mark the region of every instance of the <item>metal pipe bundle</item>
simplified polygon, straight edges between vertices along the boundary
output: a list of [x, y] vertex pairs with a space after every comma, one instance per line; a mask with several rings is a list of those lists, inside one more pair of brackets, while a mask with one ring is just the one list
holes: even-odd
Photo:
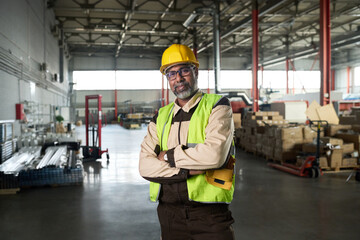
[[31, 165], [33, 160], [34, 160], [34, 155], [29, 153], [19, 153], [21, 154], [16, 154], [4, 163], [0, 165], [0, 171], [7, 173], [13, 173], [17, 174], [20, 171], [26, 168], [30, 165]]
[[39, 163], [36, 168], [37, 169], [44, 168], [42, 167], [46, 166], [50, 159], [54, 154], [57, 149], [55, 148], [48, 148], [44, 156]]
[[[50, 159], [47, 164], [48, 165], [54, 165], [59, 166], [64, 159], [66, 163], [66, 158], [67, 148], [66, 146], [62, 146], [60, 147], [56, 147], [57, 149], [53, 156]], [[63, 156], [65, 156], [65, 160]]]

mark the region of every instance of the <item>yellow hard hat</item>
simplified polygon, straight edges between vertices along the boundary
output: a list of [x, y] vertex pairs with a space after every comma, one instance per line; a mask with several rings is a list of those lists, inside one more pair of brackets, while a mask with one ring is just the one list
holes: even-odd
[[174, 44], [165, 50], [162, 56], [162, 65], [160, 69], [161, 74], [165, 74], [166, 69], [171, 66], [178, 64], [185, 63], [190, 63], [195, 64], [197, 68], [199, 67], [199, 63], [194, 54], [192, 50], [187, 46], [180, 44]]

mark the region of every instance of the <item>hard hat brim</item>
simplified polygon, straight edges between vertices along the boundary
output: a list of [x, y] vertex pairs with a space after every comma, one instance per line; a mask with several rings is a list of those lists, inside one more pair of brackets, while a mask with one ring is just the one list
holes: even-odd
[[187, 61], [181, 61], [177, 62], [161, 66], [160, 68], [160, 72], [164, 75], [166, 74], [166, 70], [174, 66], [184, 64], [191, 64], [196, 66], [196, 68], [199, 68], [199, 62]]

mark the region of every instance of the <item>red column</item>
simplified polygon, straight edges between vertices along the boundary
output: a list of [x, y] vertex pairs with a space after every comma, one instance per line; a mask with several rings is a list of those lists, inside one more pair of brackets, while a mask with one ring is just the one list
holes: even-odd
[[88, 121], [89, 115], [89, 105], [88, 100], [89, 102], [89, 97], [87, 96], [85, 96], [85, 119], [86, 135], [86, 146], [89, 146], [89, 132], [88, 134], [89, 128], [89, 119]]
[[331, 72], [331, 90], [334, 91], [335, 89], [335, 69], [332, 69]]
[[256, 112], [259, 110], [258, 99], [259, 101], [258, 82], [258, 62], [259, 64], [258, 57], [259, 52], [258, 49], [258, 35], [259, 31], [258, 24], [258, 5], [257, 0], [253, 0], [252, 21], [252, 39], [253, 45], [252, 43], [253, 49], [252, 53], [253, 63], [252, 69], [253, 77], [253, 83], [252, 87], [253, 95], [253, 111]]
[[347, 69], [347, 93], [350, 93], [350, 75], [351, 67], [348, 66]]
[[289, 94], [289, 74], [288, 76], [289, 72], [288, 74], [289, 68], [289, 59], [286, 59], [286, 94]]
[[320, 103], [322, 106], [329, 103], [330, 95], [330, 86], [331, 64], [331, 46], [330, 29], [331, 31], [330, 24], [330, 0], [320, 0], [320, 65], [321, 75], [320, 98]]
[[101, 151], [101, 136], [102, 120], [102, 95], [98, 95], [98, 100], [97, 98], [98, 102], [98, 140], [99, 138], [98, 142], [99, 148]]

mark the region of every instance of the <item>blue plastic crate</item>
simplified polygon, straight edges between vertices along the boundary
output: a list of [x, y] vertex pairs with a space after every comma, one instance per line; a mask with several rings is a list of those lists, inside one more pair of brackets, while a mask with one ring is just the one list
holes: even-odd
[[64, 168], [54, 168], [48, 167], [50, 168], [45, 168], [32, 170], [22, 171], [19, 174], [19, 183], [20, 187], [31, 187], [44, 186], [65, 185], [77, 185], [83, 183], [83, 168], [74, 168], [70, 169]]
[[19, 188], [19, 178], [13, 174], [5, 174], [4, 172], [0, 172], [0, 189], [12, 189]]

